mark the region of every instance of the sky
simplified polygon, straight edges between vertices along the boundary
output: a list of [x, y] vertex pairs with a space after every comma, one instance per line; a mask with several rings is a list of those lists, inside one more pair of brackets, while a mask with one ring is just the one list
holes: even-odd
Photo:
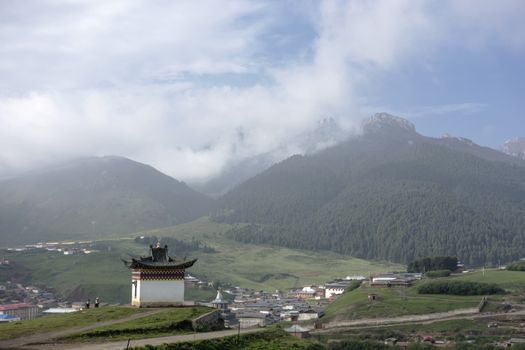
[[276, 1], [66, 0], [1, 0], [0, 5], [0, 177], [77, 157], [119, 155], [149, 164], [168, 174], [185, 181], [205, 181], [239, 160], [270, 151], [314, 127], [320, 119], [335, 118], [349, 134], [358, 134], [363, 119], [377, 112], [386, 112], [412, 120], [421, 134], [436, 137], [446, 133], [469, 138], [481, 145], [497, 148], [507, 139], [525, 134], [525, 2], [521, 0], [421, 0]]

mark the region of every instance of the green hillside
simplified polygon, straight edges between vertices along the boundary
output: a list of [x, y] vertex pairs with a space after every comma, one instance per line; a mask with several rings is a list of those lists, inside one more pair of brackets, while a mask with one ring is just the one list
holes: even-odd
[[[202, 250], [187, 253], [200, 260], [187, 272], [209, 281], [218, 281], [258, 289], [269, 290], [282, 289], [314, 283], [322, 283], [332, 278], [358, 274], [364, 274], [404, 269], [399, 265], [378, 263], [354, 258], [331, 252], [313, 252], [284, 248], [241, 243], [226, 238], [223, 234], [234, 226], [214, 223], [204, 218], [193, 222], [179, 225], [169, 228], [143, 232], [112, 240], [96, 242], [101, 251], [92, 254], [67, 256], [58, 253], [42, 252], [8, 252], [2, 253], [28, 275], [27, 282], [47, 285], [55, 288], [64, 296], [69, 296], [75, 300], [83, 300], [87, 297], [99, 296], [103, 301], [128, 303], [130, 299], [130, 272], [122, 263], [121, 258], [129, 258], [129, 254], [136, 255], [148, 253], [147, 246], [133, 242], [136, 236], [143, 235], [162, 237], [171, 237], [190, 242], [194, 237], [216, 250], [212, 254]], [[187, 299], [208, 300], [215, 296], [213, 290], [187, 289]]]
[[0, 181], [0, 246], [16, 244], [69, 239], [90, 239], [159, 227], [165, 227], [193, 220], [208, 212], [212, 201], [191, 189], [183, 183], [163, 174], [149, 166], [122, 157], [81, 158], [80, 159], [26, 174], [12, 179]]
[[145, 309], [126, 307], [101, 307], [101, 308], [85, 310], [75, 313], [51, 315], [30, 320], [19, 321], [1, 325], [0, 340], [7, 340], [35, 334], [56, 331], [75, 327], [91, 325], [103, 321], [107, 321], [127, 318], [132, 315], [149, 311]]
[[[396, 316], [445, 312], [457, 309], [470, 308], [477, 307], [482, 297], [477, 296], [426, 295], [418, 294], [416, 288], [412, 287], [406, 289], [388, 288], [373, 288], [365, 285], [353, 291], [344, 294], [328, 306], [326, 310], [326, 315], [328, 319], [346, 319], [369, 318], [398, 317]], [[368, 302], [368, 293], [373, 293], [377, 295], [377, 301]]]
[[315, 341], [307, 339], [299, 339], [286, 333], [283, 329], [272, 327], [263, 331], [255, 332], [248, 334], [244, 334], [229, 336], [213, 339], [209, 339], [197, 341], [191, 341], [176, 343], [170, 343], [156, 346], [152, 345], [148, 345], [141, 347], [131, 347], [130, 350], [200, 350], [217, 349], [240, 350], [288, 350], [292, 349], [299, 350], [322, 350], [327, 348]]
[[[413, 314], [422, 314], [448, 311], [465, 308], [474, 308], [478, 306], [481, 299], [479, 295], [466, 296], [450, 295], [418, 294], [418, 287], [429, 281], [425, 279], [408, 288], [374, 288], [366, 284], [355, 290], [344, 294], [328, 306], [326, 313], [328, 319], [343, 319], [389, 317]], [[494, 301], [496, 309], [503, 300], [521, 302], [525, 288], [525, 272], [520, 272], [492, 269], [488, 269], [484, 272], [480, 271], [453, 275], [449, 277], [436, 279], [436, 281], [463, 281], [496, 284], [508, 293], [504, 295], [494, 295], [489, 297], [489, 305]], [[377, 300], [373, 302], [368, 301], [368, 293], [377, 294]]]
[[452, 255], [469, 264], [496, 264], [521, 258], [525, 247], [525, 162], [490, 149], [478, 146], [467, 140], [450, 138], [434, 139], [417, 134], [410, 122], [390, 116], [380, 115], [368, 123], [363, 135], [314, 155], [292, 157], [278, 164], [234, 189], [222, 198], [214, 215], [214, 221], [228, 223], [251, 223], [229, 231], [228, 237], [246, 243], [264, 243], [311, 250], [329, 250], [367, 259], [379, 259], [407, 263], [420, 257], [434, 255]]
[[102, 326], [69, 335], [65, 337], [59, 338], [59, 341], [72, 342], [98, 342], [122, 340], [151, 338], [181, 334], [186, 334], [195, 332], [190, 321], [213, 310], [212, 308], [201, 306], [194, 307], [184, 307], [166, 308], [162, 311], [149, 316], [136, 319], [115, 324]]

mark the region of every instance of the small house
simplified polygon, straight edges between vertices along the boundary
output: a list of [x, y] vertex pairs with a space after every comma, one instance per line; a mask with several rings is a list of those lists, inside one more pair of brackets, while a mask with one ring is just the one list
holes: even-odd
[[285, 329], [286, 332], [293, 336], [300, 338], [306, 338], [310, 337], [310, 335], [309, 330], [298, 325], [293, 325], [292, 327]]

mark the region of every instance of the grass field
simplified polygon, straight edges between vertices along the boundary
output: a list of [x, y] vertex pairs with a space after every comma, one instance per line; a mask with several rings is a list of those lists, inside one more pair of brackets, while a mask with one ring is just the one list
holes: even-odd
[[498, 284], [501, 287], [508, 291], [515, 292], [525, 292], [525, 272], [521, 271], [512, 271], [493, 269], [486, 269], [484, 273], [480, 271], [465, 273], [450, 276], [454, 279], [477, 282], [492, 283]]
[[212, 349], [245, 350], [288, 350], [292, 349], [301, 350], [321, 350], [326, 348], [320, 344], [312, 341], [296, 338], [289, 335], [280, 329], [273, 327], [261, 332], [249, 334], [244, 334], [239, 337], [235, 336], [230, 336], [221, 338], [197, 341], [195, 342], [186, 342], [167, 344], [156, 346], [148, 345], [144, 347], [135, 347], [129, 349], [133, 350], [208, 350]]
[[95, 342], [112, 341], [126, 339], [139, 339], [189, 333], [193, 332], [191, 325], [191, 320], [197, 317], [214, 310], [206, 307], [186, 307], [184, 308], [171, 308], [157, 314], [134, 320], [109, 326], [101, 327], [84, 332], [72, 335], [58, 340], [70, 342]]
[[[169, 237], [190, 241], [193, 237], [216, 249], [216, 253], [198, 253], [193, 256], [200, 260], [187, 272], [208, 281], [217, 281], [250, 288], [265, 290], [284, 289], [302, 285], [323, 283], [332, 278], [356, 274], [368, 275], [370, 273], [404, 269], [400, 265], [367, 261], [329, 252], [314, 252], [275, 247], [244, 244], [224, 238], [224, 233], [233, 226], [222, 224], [212, 223], [204, 217], [193, 222], [163, 229], [131, 234], [126, 236], [98, 242], [100, 252], [87, 255], [65, 256], [59, 253], [41, 252], [6, 252], [6, 258], [29, 269], [31, 273], [30, 283], [53, 287], [61, 294], [75, 300], [100, 297], [101, 301], [127, 303], [130, 299], [130, 272], [119, 259], [129, 259], [129, 255], [144, 255], [148, 253], [148, 247], [132, 242], [137, 235]], [[210, 300], [215, 296], [213, 291], [186, 289], [186, 300]]]
[[128, 307], [101, 307], [103, 308], [92, 309], [80, 311], [75, 313], [58, 315], [51, 315], [31, 320], [21, 321], [4, 324], [0, 324], [0, 340], [10, 339], [40, 333], [55, 331], [80, 326], [85, 326], [99, 322], [123, 318], [148, 310]]
[[[340, 319], [386, 317], [414, 314], [444, 312], [456, 309], [476, 307], [479, 303], [482, 296], [430, 295], [417, 293], [417, 285], [426, 281], [424, 280], [409, 288], [372, 288], [366, 285], [343, 295], [327, 307], [326, 314], [329, 319]], [[485, 272], [481, 271], [457, 274], [441, 279], [491, 283], [497, 284], [512, 294], [492, 296], [488, 300], [499, 302], [509, 298], [516, 293], [522, 295], [525, 290], [525, 272], [511, 271], [492, 269], [486, 269]], [[369, 302], [367, 297], [370, 292], [378, 295], [378, 300], [374, 302]]]
[[[444, 312], [456, 309], [476, 307], [481, 300], [480, 296], [425, 295], [419, 295], [414, 287], [406, 288], [372, 288], [366, 285], [364, 285], [353, 291], [344, 294], [329, 305], [326, 311], [326, 318], [331, 319], [377, 318], [380, 317], [391, 317], [414, 314], [424, 314], [429, 313]], [[378, 299], [372, 302], [368, 301], [368, 293], [373, 293], [377, 295]]]
[[[523, 338], [525, 335], [525, 329], [522, 324], [525, 324], [525, 316], [508, 314], [503, 316], [489, 316], [475, 319], [469, 318], [439, 321], [428, 323], [418, 323], [373, 327], [367, 327], [356, 329], [346, 329], [343, 331], [334, 331], [334, 333], [317, 334], [313, 337], [324, 342], [337, 340], [354, 339], [368, 339], [381, 342], [385, 339], [393, 337], [401, 341], [407, 341], [416, 342], [426, 336], [431, 336], [437, 340], [450, 341], [463, 343], [469, 339], [473, 346], [469, 348], [464, 346], [458, 347], [462, 349], [470, 349], [483, 348], [482, 344], [493, 344], [494, 342], [507, 340], [511, 338]], [[497, 327], [488, 327], [489, 324], [495, 325], [496, 323]]]
[[199, 260], [190, 271], [208, 280], [219, 280], [249, 288], [269, 290], [282, 289], [318, 283], [323, 283], [332, 278], [356, 274], [368, 275], [370, 273], [404, 269], [402, 265], [368, 261], [330, 252], [315, 252], [290, 249], [280, 247], [245, 244], [224, 238], [224, 233], [232, 227], [231, 225], [212, 223], [204, 217], [191, 223], [179, 225], [171, 228], [149, 231], [146, 235], [155, 235], [159, 237], [172, 237], [189, 240], [193, 237], [199, 239], [216, 249], [219, 253], [198, 255]]

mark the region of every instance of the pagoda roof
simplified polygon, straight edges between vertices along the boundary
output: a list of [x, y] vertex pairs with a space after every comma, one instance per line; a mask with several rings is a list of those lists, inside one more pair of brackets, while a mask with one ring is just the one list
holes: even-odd
[[150, 256], [144, 257], [133, 258], [132, 257], [130, 261], [122, 260], [128, 268], [135, 269], [139, 268], [152, 269], [185, 269], [191, 267], [199, 259], [186, 260], [186, 258], [180, 259], [173, 258], [168, 255], [168, 246], [166, 245], [162, 248], [158, 242], [156, 247], [150, 246], [151, 254]]

